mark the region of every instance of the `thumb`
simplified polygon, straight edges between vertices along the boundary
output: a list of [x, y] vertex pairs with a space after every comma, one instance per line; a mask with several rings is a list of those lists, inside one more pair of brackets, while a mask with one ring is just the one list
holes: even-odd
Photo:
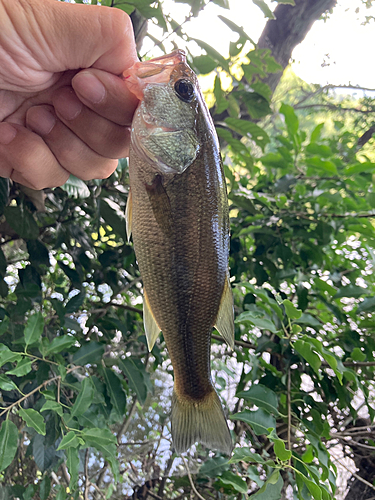
[[43, 87], [42, 80], [47, 80], [47, 75], [64, 71], [93, 67], [116, 74], [120, 74], [137, 60], [134, 36], [130, 19], [127, 14], [116, 8], [67, 3], [54, 0], [0, 0], [0, 12], [5, 11], [5, 20], [0, 35], [0, 44], [11, 56], [21, 70], [25, 68], [27, 72], [31, 72]]
[[54, 50], [58, 61], [67, 69], [79, 69], [92, 67], [116, 74], [120, 74], [137, 60], [137, 56], [134, 35], [130, 17], [120, 9], [108, 7], [79, 4], [73, 4], [52, 0], [48, 14], [50, 19], [50, 29], [45, 29], [45, 36], [50, 37], [55, 46]]

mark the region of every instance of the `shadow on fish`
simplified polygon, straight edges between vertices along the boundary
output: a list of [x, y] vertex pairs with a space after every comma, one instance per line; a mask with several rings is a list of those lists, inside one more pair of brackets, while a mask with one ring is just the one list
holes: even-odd
[[153, 347], [159, 333], [163, 333], [174, 370], [174, 388], [172, 402], [171, 422], [173, 443], [177, 453], [185, 452], [196, 441], [227, 454], [231, 453], [233, 444], [221, 404], [212, 383], [210, 367], [210, 345], [213, 325], [220, 332], [230, 347], [234, 346], [233, 300], [229, 279], [228, 263], [229, 243], [229, 220], [226, 188], [216, 131], [200, 90], [196, 75], [188, 66], [183, 50], [148, 61], [137, 63], [123, 74], [129, 88], [140, 100], [132, 125], [129, 166], [130, 190], [126, 213], [128, 239], [132, 235], [144, 289], [144, 324], [149, 350]]

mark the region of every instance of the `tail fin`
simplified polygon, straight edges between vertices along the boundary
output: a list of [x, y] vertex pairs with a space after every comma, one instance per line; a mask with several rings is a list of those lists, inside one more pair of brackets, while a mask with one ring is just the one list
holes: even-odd
[[172, 437], [174, 446], [177, 453], [181, 453], [185, 451], [193, 444], [197, 441], [204, 445], [208, 448], [218, 450], [228, 455], [232, 453], [233, 445], [229, 430], [219, 398], [214, 389], [204, 400], [197, 402], [187, 399], [180, 398], [173, 392], [171, 421], [172, 427]]

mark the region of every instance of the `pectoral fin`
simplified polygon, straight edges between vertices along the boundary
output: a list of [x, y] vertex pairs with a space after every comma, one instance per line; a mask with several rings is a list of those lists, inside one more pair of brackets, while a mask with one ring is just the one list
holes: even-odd
[[130, 240], [132, 229], [132, 193], [130, 188], [129, 191], [126, 208], [125, 210], [126, 230], [128, 243]]
[[228, 275], [226, 279], [222, 296], [220, 306], [215, 325], [215, 327], [222, 336], [228, 345], [233, 349], [234, 347], [234, 318], [233, 301], [233, 297]]
[[155, 319], [149, 304], [148, 298], [145, 290], [144, 289], [143, 308], [143, 315], [144, 325], [147, 341], [149, 351], [150, 353], [161, 330], [158, 325]]

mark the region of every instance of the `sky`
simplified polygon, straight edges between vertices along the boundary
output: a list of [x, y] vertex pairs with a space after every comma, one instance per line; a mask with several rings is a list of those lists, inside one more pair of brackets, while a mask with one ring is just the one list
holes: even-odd
[[[375, 89], [375, 59], [373, 55], [375, 46], [375, 20], [366, 25], [361, 25], [367, 16], [375, 16], [375, 1], [373, 7], [367, 9], [360, 0], [338, 0], [337, 5], [328, 19], [315, 22], [305, 39], [294, 51], [292, 56], [294, 60], [293, 69], [298, 76], [309, 83], [345, 85], [355, 85]], [[210, 2], [197, 18], [193, 19], [186, 24], [186, 30], [190, 36], [204, 40], [224, 55], [228, 53], [229, 41], [237, 39], [230, 29], [225, 26], [216, 15], [221, 14], [244, 28], [248, 35], [256, 41], [259, 37], [267, 20], [259, 9], [249, 0], [229, 0], [230, 10], [222, 9]], [[170, 11], [174, 19], [178, 22], [182, 22], [189, 11], [188, 7], [181, 3], [175, 4], [169, 0], [164, 0], [164, 11]], [[151, 28], [152, 34], [158, 38], [162, 38], [160, 31]], [[267, 0], [272, 11], [277, 3]], [[153, 44], [146, 42], [144, 46], [146, 52]], [[165, 44], [167, 50], [172, 49], [167, 40]]]

